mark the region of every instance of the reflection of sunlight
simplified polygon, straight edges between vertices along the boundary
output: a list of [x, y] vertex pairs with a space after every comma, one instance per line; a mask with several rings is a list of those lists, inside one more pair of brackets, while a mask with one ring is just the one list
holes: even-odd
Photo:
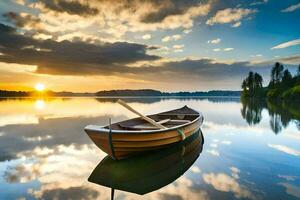
[[21, 114], [16, 114], [5, 116], [0, 115], [0, 126], [3, 126], [13, 124], [37, 124], [39, 119], [31, 115], [23, 114], [19, 113]]
[[43, 100], [36, 100], [35, 104], [35, 108], [39, 110], [43, 110], [45, 107], [45, 101]]

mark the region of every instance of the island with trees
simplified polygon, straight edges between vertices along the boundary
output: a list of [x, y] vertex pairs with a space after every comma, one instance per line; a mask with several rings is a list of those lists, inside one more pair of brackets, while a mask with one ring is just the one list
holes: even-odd
[[242, 85], [241, 104], [242, 102], [241, 116], [246, 120], [249, 125], [257, 124], [261, 122], [262, 118], [262, 111], [265, 110], [268, 112], [270, 119], [270, 126], [275, 134], [281, 133], [282, 127], [287, 127], [291, 121], [295, 122], [299, 131], [300, 129], [300, 64], [298, 67], [297, 72], [294, 76], [290, 73], [288, 69], [284, 69], [283, 65], [279, 63], [275, 63], [274, 67], [271, 70], [271, 75], [269, 84], [265, 87], [263, 87], [263, 79], [261, 75], [257, 73], [250, 71], [247, 77], [243, 80]]
[[241, 97], [244, 98], [262, 98], [273, 99], [300, 100], [300, 64], [298, 67], [296, 75], [292, 76], [289, 70], [284, 68], [284, 66], [280, 63], [276, 62], [274, 66], [271, 70], [271, 77], [268, 86], [263, 87], [263, 79], [261, 75], [257, 73], [250, 71], [247, 77], [243, 81], [241, 86], [243, 90]]

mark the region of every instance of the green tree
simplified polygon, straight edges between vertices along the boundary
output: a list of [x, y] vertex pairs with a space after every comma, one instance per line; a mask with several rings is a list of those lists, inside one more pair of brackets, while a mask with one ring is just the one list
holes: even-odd
[[284, 88], [286, 89], [292, 87], [294, 83], [293, 78], [291, 74], [287, 68], [283, 73], [282, 82], [283, 89]]
[[250, 95], [253, 95], [254, 83], [254, 73], [251, 71], [250, 71], [247, 79], [247, 83], [249, 90]]
[[257, 73], [255, 73], [254, 76], [254, 88], [257, 89], [261, 89], [262, 87], [263, 79], [261, 75]]
[[257, 73], [252, 73], [254, 72], [250, 71], [247, 77], [247, 78], [244, 79], [241, 86], [243, 90], [243, 95], [244, 97], [248, 97], [248, 96], [252, 97], [257, 96], [255, 97], [261, 96], [262, 92], [262, 86], [263, 80], [262, 76]]
[[271, 78], [269, 86], [272, 87], [280, 83], [283, 75], [283, 69], [284, 69], [283, 65], [278, 62], [277, 61], [271, 71]]
[[247, 83], [246, 79], [244, 79], [241, 86], [244, 92], [247, 90]]

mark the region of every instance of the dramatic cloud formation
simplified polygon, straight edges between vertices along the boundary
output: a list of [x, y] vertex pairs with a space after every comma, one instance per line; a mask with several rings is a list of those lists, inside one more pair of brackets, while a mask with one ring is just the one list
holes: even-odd
[[[149, 55], [145, 52], [149, 49], [156, 49], [153, 47], [148, 47], [144, 45], [124, 42], [108, 43], [103, 43], [98, 45], [81, 42], [74, 42], [66, 41], [58, 42], [51, 40], [37, 40], [18, 34], [15, 29], [1, 24], [0, 27], [0, 42], [2, 55], [0, 57], [0, 61], [10, 63], [14, 63], [36, 65], [38, 66], [37, 73], [58, 74], [79, 74], [110, 73], [113, 71], [117, 71], [121, 72], [126, 69], [121, 67], [127, 64], [139, 61], [152, 60], [158, 59], [159, 56]], [[123, 52], [131, 52], [128, 54]]]
[[68, 14], [77, 15], [82, 15], [84, 16], [89, 15], [93, 15], [98, 14], [98, 10], [97, 9], [90, 6], [89, 6], [87, 2], [85, 3], [81, 3], [78, 1], [59, 0], [41, 0], [38, 2], [42, 3], [45, 8], [55, 11], [60, 12], [67, 12]]
[[270, 49], [281, 49], [293, 46], [299, 45], [300, 43], [300, 39], [296, 39], [294, 40], [280, 44], [273, 47]]
[[26, 27], [24, 26], [29, 25], [31, 27], [35, 27], [39, 24], [40, 20], [27, 13], [22, 13], [8, 12], [2, 15], [7, 19], [7, 20], [12, 22], [13, 23], [18, 27]]
[[[98, 85], [111, 88], [138, 88], [151, 87], [164, 90], [170, 89], [171, 85], [178, 89], [201, 89], [238, 89], [243, 76], [251, 70], [258, 71], [266, 75], [265, 80], [269, 78], [269, 73], [265, 73], [273, 63], [279, 61], [285, 64], [299, 64], [298, 47], [290, 48], [288, 55], [276, 50], [276, 57], [270, 49], [274, 44], [274, 40], [271, 36], [266, 38], [264, 34], [275, 30], [267, 26], [263, 34], [260, 30], [253, 29], [253, 24], [260, 26], [265, 23], [264, 18], [269, 13], [267, 0], [253, 0], [247, 4], [243, 2], [224, 2], [213, 0], [191, 0], [187, 1], [173, 0], [160, 1], [156, 0], [113, 1], [105, 0], [50, 0], [32, 1], [17, 0], [0, 2], [0, 32], [0, 52], [1, 88], [10, 89], [22, 84], [18, 89], [29, 90], [34, 82], [42, 78], [56, 85], [55, 89], [59, 90], [58, 85], [67, 90], [73, 90], [74, 86], [70, 86], [71, 80], [83, 81], [81, 92], [85, 86], [90, 91]], [[281, 24], [282, 29], [276, 29], [282, 36], [282, 41], [287, 41], [291, 38], [297, 38], [294, 26], [296, 19], [294, 12], [284, 16], [290, 19]], [[298, 45], [298, 39], [275, 46], [271, 49], [278, 49]], [[283, 8], [291, 6], [285, 2], [275, 8], [279, 13]], [[256, 52], [263, 54], [265, 58], [251, 57]], [[229, 27], [213, 26], [217, 24], [229, 24]], [[173, 76], [181, 78], [182, 82], [174, 81]], [[236, 41], [243, 41], [246, 45], [240, 46]], [[265, 40], [259, 45], [251, 45], [261, 40]], [[284, 37], [286, 31], [290, 30], [289, 37]], [[106, 84], [107, 80], [115, 80]], [[280, 23], [280, 18], [274, 19]], [[193, 80], [194, 84], [187, 82]], [[230, 28], [240, 27], [235, 30]]]
[[298, 9], [300, 9], [300, 3], [294, 5], [292, 5], [280, 11], [283, 12], [292, 12]]
[[234, 22], [233, 27], [237, 27], [240, 26], [240, 20], [244, 19], [243, 18], [248, 16], [256, 12], [256, 10], [252, 9], [234, 8], [228, 8], [226, 9], [217, 11], [217, 13], [212, 17], [206, 21], [206, 24], [210, 25], [219, 24], [223, 24], [230, 23]]
[[[168, 0], [163, 2], [154, 0], [148, 1], [139, 0], [133, 1], [124, 1], [92, 0], [87, 3], [84, 1], [79, 1], [53, 0], [49, 1], [43, 0], [43, 1], [32, 3], [31, 6], [39, 11], [38, 16], [41, 19], [44, 29], [49, 32], [56, 35], [67, 35], [66, 31], [70, 31], [69, 35], [73, 33], [76, 26], [76, 32], [85, 33], [94, 26], [98, 27], [98, 34], [104, 35], [108, 35], [118, 38], [122, 37], [126, 32], [151, 31], [155, 31], [159, 29], [174, 29], [181, 28], [190, 29], [194, 24], [194, 20], [198, 17], [207, 15], [211, 9], [211, 1], [206, 1], [203, 3], [194, 0], [190, 1], [186, 1]], [[90, 32], [89, 35], [95, 35], [95, 33]]]

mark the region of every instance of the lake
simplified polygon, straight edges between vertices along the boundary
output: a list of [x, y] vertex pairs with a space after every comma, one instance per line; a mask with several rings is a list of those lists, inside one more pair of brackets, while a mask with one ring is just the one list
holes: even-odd
[[[103, 125], [108, 123], [109, 117], [114, 122], [134, 117], [132, 113], [116, 103], [114, 99], [96, 98], [60, 98], [38, 99], [23, 98], [25, 99], [0, 99], [0, 199], [111, 199], [112, 188], [87, 181], [92, 173], [101, 173], [101, 167], [105, 168], [106, 181], [112, 184], [119, 184], [116, 180], [112, 183], [109, 174], [118, 169], [122, 176], [128, 183], [126, 191], [114, 189], [114, 199], [179, 199], [300, 199], [300, 102], [267, 102], [259, 101], [241, 102], [239, 98], [128, 98], [124, 100], [130, 105], [145, 114], [150, 114], [177, 108], [186, 105], [203, 113], [204, 117], [204, 123], [201, 128], [205, 142], [200, 149], [199, 140], [192, 153], [186, 153], [190, 143], [165, 150], [160, 154], [147, 156], [137, 159], [130, 163], [116, 164], [106, 158], [105, 162], [99, 163], [107, 156], [93, 144], [83, 130], [86, 125], [91, 124]], [[161, 175], [149, 175], [162, 166], [167, 166]], [[169, 155], [175, 155], [176, 165], [171, 165], [168, 161]], [[133, 192], [138, 191], [146, 194], [142, 196]], [[142, 163], [146, 160], [151, 160], [146, 166]], [[105, 165], [113, 164], [114, 168], [105, 167]], [[131, 181], [140, 176], [143, 180]], [[131, 168], [136, 169], [136, 174], [132, 173]]]

